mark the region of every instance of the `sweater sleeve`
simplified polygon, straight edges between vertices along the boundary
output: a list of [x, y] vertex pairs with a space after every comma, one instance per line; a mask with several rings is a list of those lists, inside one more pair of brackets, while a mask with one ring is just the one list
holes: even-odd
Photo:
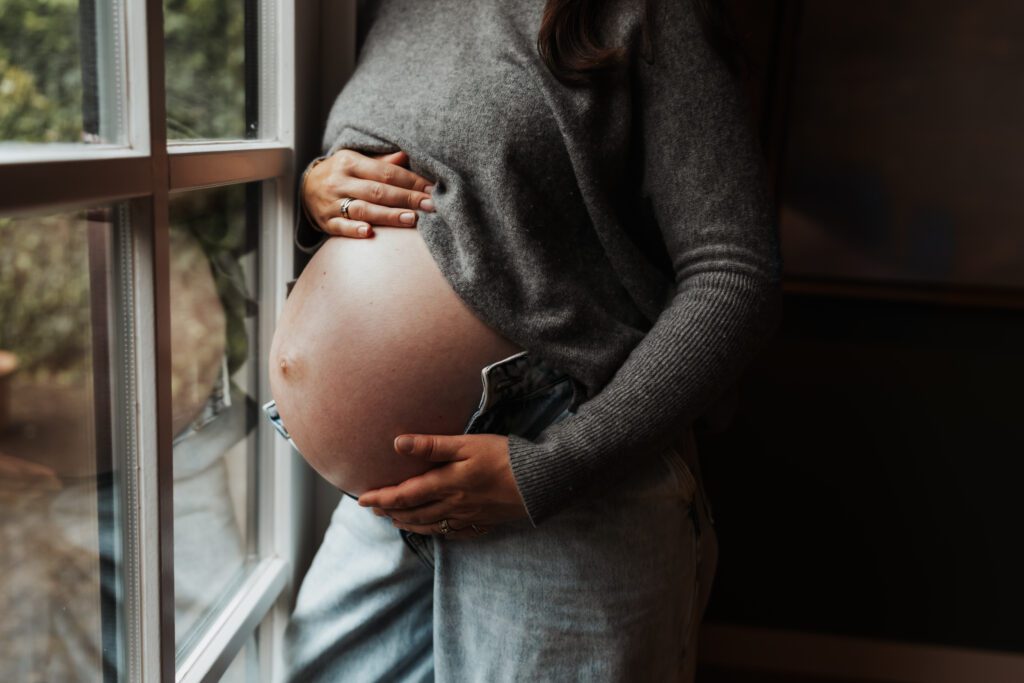
[[303, 198], [303, 188], [308, 172], [316, 162], [326, 159], [326, 156], [320, 156], [310, 161], [303, 172], [299, 177], [295, 200], [294, 231], [294, 244], [301, 251], [308, 254], [314, 254], [327, 239], [327, 235], [314, 224], [304, 205]]
[[[302, 199], [302, 184], [309, 169], [315, 162], [326, 159], [329, 155], [338, 149], [341, 145], [332, 145], [330, 152], [311, 160], [299, 177], [297, 183], [293, 238], [296, 248], [307, 254], [314, 254], [328, 237], [325, 233], [318, 229], [305, 209]], [[356, 6], [355, 51], [358, 58], [368, 32], [373, 23], [379, 8], [379, 0], [358, 0]], [[328, 135], [324, 143], [324, 147], [333, 142]]]
[[774, 213], [763, 159], [749, 122], [748, 104], [741, 85], [707, 41], [694, 15], [693, 0], [656, 0], [650, 4], [651, 60], [638, 54], [632, 63], [634, 86], [634, 116], [638, 118], [643, 155], [642, 200], [648, 201], [673, 264], [675, 291], [668, 304], [605, 386], [580, 406], [575, 415], [548, 427], [532, 441], [514, 434], [508, 438], [511, 467], [531, 521], [535, 526], [582, 495], [599, 495], [632, 468], [662, 450], [739, 377], [739, 373], [777, 326], [780, 308], [780, 259]]

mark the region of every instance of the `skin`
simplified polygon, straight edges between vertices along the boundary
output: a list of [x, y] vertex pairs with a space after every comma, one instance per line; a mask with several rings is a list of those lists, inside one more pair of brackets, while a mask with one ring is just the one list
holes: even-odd
[[[524, 519], [527, 515], [509, 464], [507, 436], [491, 434], [425, 433], [412, 431], [396, 433], [393, 453], [418, 472], [396, 484], [359, 491], [359, 504], [391, 519], [395, 527], [422, 534], [441, 534], [440, 520], [447, 520], [451, 531], [444, 539], [472, 539], [488, 531], [495, 525]], [[303, 200], [310, 215], [323, 231], [331, 235], [355, 239], [374, 239], [375, 227], [415, 228], [416, 210], [434, 211], [431, 181], [407, 169], [408, 158], [404, 151], [370, 158], [352, 150], [340, 150], [310, 170], [303, 188]], [[282, 368], [301, 360], [294, 351], [281, 348], [276, 338], [271, 360], [271, 384], [283, 384]], [[328, 456], [319, 454], [317, 444], [295, 441], [314, 467], [330, 480]], [[360, 418], [370, 430], [381, 426], [393, 411], [385, 407]], [[409, 294], [401, 292], [402, 280], [393, 276], [386, 285], [388, 293], [400, 299]], [[340, 217], [340, 199], [354, 197], [349, 207], [350, 220]], [[288, 406], [277, 400], [282, 419], [289, 425]], [[479, 397], [478, 371], [485, 363], [474, 364], [475, 396]], [[350, 341], [334, 339], [338, 349], [351, 353]], [[327, 316], [309, 311], [304, 319], [316, 319], [321, 326]], [[299, 422], [310, 409], [295, 409], [293, 419]], [[433, 342], [432, 335], [420, 335], [420, 345]], [[441, 291], [435, 292], [434, 300], [446, 297]], [[472, 320], [462, 319], [460, 324], [473, 325]], [[302, 324], [298, 315], [291, 324]], [[301, 277], [293, 296], [303, 284]], [[308, 355], [311, 364], [318, 354]], [[511, 354], [503, 352], [496, 360]]]
[[395, 439], [395, 450], [417, 460], [439, 463], [438, 467], [395, 486], [368, 492], [359, 498], [359, 505], [373, 508], [376, 515], [390, 517], [395, 527], [426, 535], [439, 533], [438, 519], [448, 519], [452, 531], [444, 537], [449, 540], [470, 539], [488, 532], [493, 526], [526, 518], [526, 512], [509, 464], [507, 436], [493, 434], [453, 435], [403, 435]]
[[[431, 182], [407, 169], [408, 157], [404, 151], [375, 156], [366, 156], [352, 150], [342, 149], [311, 169], [303, 187], [303, 200], [310, 215], [324, 232], [335, 236], [362, 238], [373, 236], [373, 225], [395, 227], [415, 227], [417, 217], [416, 210], [434, 211]], [[349, 219], [340, 216], [339, 201], [346, 197], [356, 198], [349, 206]]]
[[327, 481], [355, 496], [375, 488], [394, 485], [429, 469], [433, 464], [399, 455], [392, 446], [395, 436], [402, 433], [460, 433], [481, 398], [480, 369], [521, 350], [471, 312], [447, 282], [418, 231], [380, 226], [371, 240], [328, 238], [305, 268], [283, 308], [271, 347], [269, 371], [270, 387], [282, 419], [303, 456]]

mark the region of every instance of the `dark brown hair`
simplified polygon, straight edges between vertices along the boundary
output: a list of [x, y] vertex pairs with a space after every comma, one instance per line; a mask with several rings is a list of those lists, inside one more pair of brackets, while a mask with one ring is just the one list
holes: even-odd
[[[591, 83], [597, 75], [610, 71], [622, 64], [626, 56], [626, 46], [605, 46], [598, 35], [598, 18], [602, 10], [611, 3], [622, 0], [547, 0], [538, 37], [538, 51], [544, 63], [560, 82], [568, 86], [577, 86]], [[708, 42], [720, 55], [734, 74], [746, 73], [747, 61], [737, 38], [731, 19], [721, 0], [664, 0], [670, 2], [693, 2], [694, 9]], [[647, 52], [649, 37], [647, 23], [650, 17], [650, 0], [635, 0], [644, 4], [644, 17], [643, 38]]]

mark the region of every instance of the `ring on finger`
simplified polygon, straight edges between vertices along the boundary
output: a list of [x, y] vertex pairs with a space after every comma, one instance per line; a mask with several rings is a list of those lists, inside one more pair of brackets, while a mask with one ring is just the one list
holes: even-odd
[[355, 199], [351, 197], [346, 197], [340, 201], [340, 212], [342, 216], [347, 219], [352, 218], [349, 214], [349, 206]]
[[455, 530], [451, 527], [448, 519], [442, 519], [439, 524], [439, 530], [442, 535], [447, 535]]

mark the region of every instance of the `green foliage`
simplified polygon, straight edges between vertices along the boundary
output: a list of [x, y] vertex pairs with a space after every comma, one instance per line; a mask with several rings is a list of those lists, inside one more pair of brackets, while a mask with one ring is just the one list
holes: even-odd
[[[0, 218], [0, 349], [12, 351], [18, 356], [23, 372], [35, 375], [45, 375], [60, 379], [79, 379], [91, 366], [91, 332], [87, 232], [82, 212], [27, 218]], [[234, 373], [248, 358], [249, 344], [246, 321], [256, 314], [254, 262], [243, 268], [243, 260], [255, 253], [256, 237], [246, 221], [247, 189], [241, 185], [176, 195], [171, 204], [172, 229], [190, 232], [198, 241], [214, 279], [226, 319], [226, 349], [229, 371]]]
[[246, 255], [254, 252], [256, 245], [255, 236], [248, 228], [246, 217], [246, 187], [241, 185], [193, 192], [175, 196], [171, 204], [171, 222], [173, 229], [189, 231], [199, 242], [208, 260], [226, 316], [227, 330], [226, 350], [229, 372], [233, 373], [246, 361], [249, 350], [249, 341], [245, 322], [247, 317], [255, 316], [257, 303], [254, 298], [255, 280], [243, 269], [241, 259]]
[[245, 4], [243, 0], [165, 0], [167, 118], [169, 138], [246, 138], [245, 122], [244, 35]]
[[82, 138], [82, 85], [79, 48], [78, 0], [0, 0], [0, 140], [31, 142], [76, 142]]
[[[45, 142], [77, 142], [82, 140], [83, 116], [82, 60], [78, 0], [0, 0], [0, 141]], [[245, 0], [167, 0], [164, 13], [165, 33], [166, 95], [168, 136], [177, 139], [246, 137], [245, 104]], [[96, 52], [102, 60], [106, 52], [102, 46]], [[119, 0], [95, 0], [99, 3]]]
[[77, 378], [90, 367], [91, 330], [87, 238], [86, 226], [80, 214], [60, 214], [52, 216], [26, 219], [0, 218], [0, 302], [0, 348], [17, 354], [23, 372], [48, 375], [58, 378]]
[[[72, 373], [89, 368], [89, 288], [84, 225], [75, 213], [29, 219], [0, 219], [0, 347], [16, 351], [26, 372]], [[82, 64], [78, 0], [0, 0], [0, 141], [43, 142], [76, 142], [82, 140], [83, 118]], [[165, 0], [165, 14], [168, 133], [171, 138], [245, 138], [245, 0]], [[255, 248], [246, 224], [244, 187], [184, 194], [172, 203], [173, 222], [197, 236], [210, 263], [227, 316], [229, 367], [233, 370], [243, 362], [249, 349], [244, 320], [254, 313], [254, 304], [238, 259]]]

